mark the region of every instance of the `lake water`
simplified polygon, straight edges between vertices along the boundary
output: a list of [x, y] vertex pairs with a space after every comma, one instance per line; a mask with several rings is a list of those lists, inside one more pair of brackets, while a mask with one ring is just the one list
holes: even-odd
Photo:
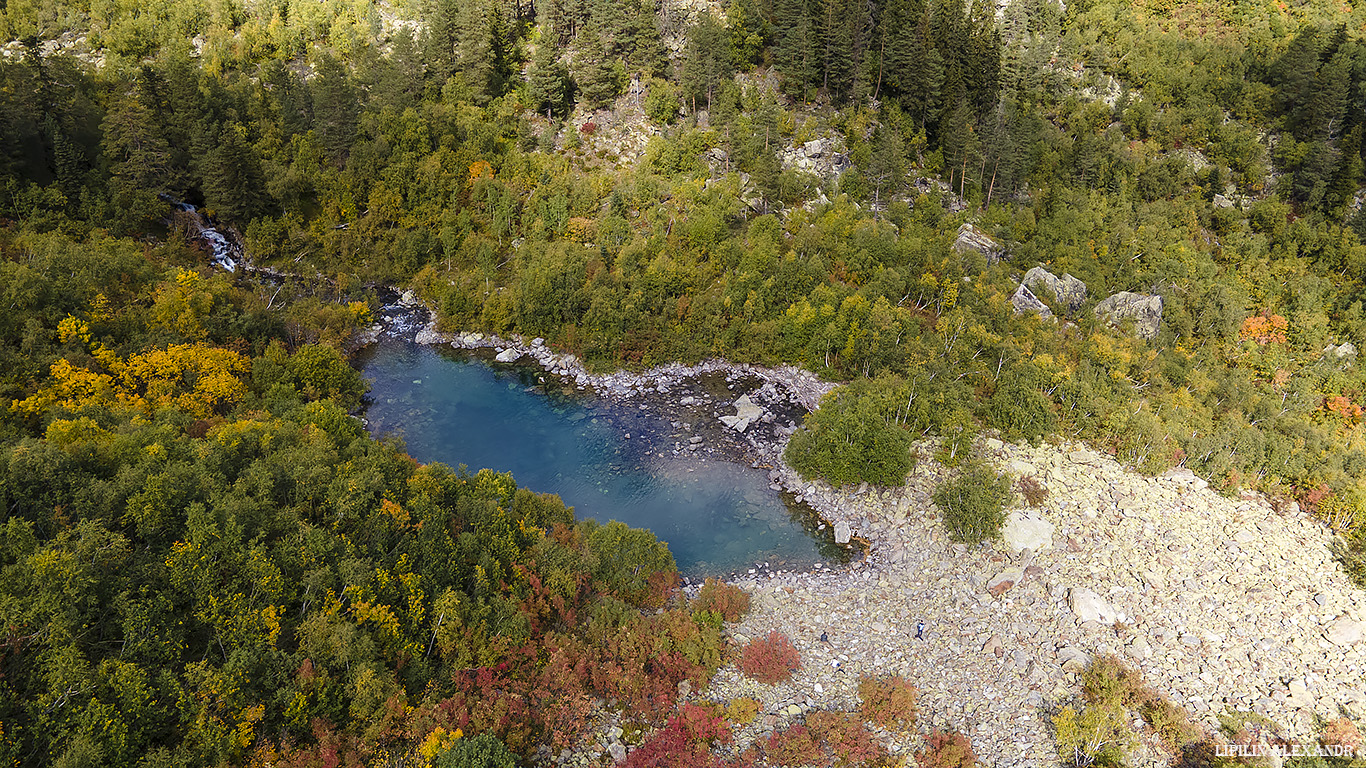
[[667, 543], [682, 572], [687, 576], [724, 575], [766, 563], [770, 569], [790, 569], [848, 560], [847, 549], [834, 545], [831, 533], [806, 506], [769, 487], [767, 472], [731, 462], [673, 452], [679, 431], [667, 419], [641, 411], [638, 403], [619, 404], [571, 391], [538, 368], [497, 364], [473, 354], [388, 340], [367, 349], [360, 358], [362, 371], [373, 387], [366, 415], [374, 435], [395, 434], [405, 441], [409, 454], [419, 461], [511, 472], [521, 487], [557, 494], [580, 516], [648, 528]]

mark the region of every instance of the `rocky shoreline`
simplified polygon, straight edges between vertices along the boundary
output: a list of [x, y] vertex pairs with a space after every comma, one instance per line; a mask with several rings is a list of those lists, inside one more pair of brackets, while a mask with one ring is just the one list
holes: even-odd
[[[979, 446], [1000, 472], [1036, 479], [1049, 493], [1037, 508], [1013, 510], [1009, 541], [972, 548], [948, 542], [929, 496], [953, 472], [932, 461], [933, 443], [916, 445], [921, 461], [903, 487], [839, 489], [803, 480], [780, 459], [801, 409], [812, 409], [833, 385], [790, 365], [774, 369], [721, 361], [665, 366], [640, 373], [590, 374], [574, 356], [557, 354], [540, 340], [437, 332], [429, 321], [415, 336], [417, 343], [495, 350], [500, 362], [529, 358], [568, 385], [617, 400], [709, 407], [723, 433], [739, 441], [754, 466], [768, 467], [772, 487], [792, 492], [836, 528], [837, 538], [853, 537], [867, 544], [868, 557], [845, 568], [752, 574], [732, 580], [754, 596], [751, 614], [727, 630], [738, 644], [776, 629], [790, 636], [803, 654], [804, 665], [789, 683], [769, 687], [743, 678], [731, 667], [722, 669], [708, 689], [693, 696], [722, 702], [745, 695], [761, 701], [760, 717], [737, 732], [737, 748], [802, 718], [812, 709], [855, 709], [859, 676], [900, 673], [920, 688], [921, 721], [911, 734], [882, 733], [894, 754], [909, 755], [933, 726], [966, 733], [983, 762], [1005, 768], [1043, 768], [1058, 765], [1048, 717], [1079, 693], [1077, 673], [1097, 654], [1116, 653], [1213, 733], [1222, 714], [1266, 719], [1289, 741], [1306, 741], [1321, 720], [1344, 715], [1366, 720], [1366, 599], [1331, 561], [1329, 532], [1297, 511], [1278, 511], [1259, 494], [1227, 499], [1185, 469], [1147, 478], [1079, 444], [1028, 446], [983, 438]], [[610, 723], [598, 744], [558, 762], [608, 765], [621, 750]], [[720, 375], [725, 387], [699, 403], [685, 384]], [[1167, 759], [1149, 740], [1133, 758], [1136, 765], [1163, 765]], [[674, 450], [698, 450], [700, 433]], [[919, 620], [928, 626], [923, 640], [914, 637]]]

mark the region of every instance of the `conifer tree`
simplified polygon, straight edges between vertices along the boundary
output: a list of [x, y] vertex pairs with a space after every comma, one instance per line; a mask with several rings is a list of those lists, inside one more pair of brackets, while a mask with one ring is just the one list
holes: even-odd
[[328, 53], [324, 53], [317, 65], [317, 74], [311, 84], [316, 133], [323, 148], [339, 162], [343, 159], [354, 141], [359, 117], [358, 94], [350, 79], [349, 75], [339, 61]]
[[543, 111], [548, 119], [552, 119], [554, 115], [563, 111], [566, 101], [567, 73], [562, 65], [557, 61], [551, 33], [548, 27], [542, 27], [531, 67], [528, 74], [527, 93], [527, 104], [539, 112]]
[[624, 78], [624, 71], [620, 64], [608, 56], [600, 34], [593, 24], [581, 35], [579, 51], [576, 57], [576, 79], [583, 101], [590, 108], [598, 108], [607, 104], [621, 92]]

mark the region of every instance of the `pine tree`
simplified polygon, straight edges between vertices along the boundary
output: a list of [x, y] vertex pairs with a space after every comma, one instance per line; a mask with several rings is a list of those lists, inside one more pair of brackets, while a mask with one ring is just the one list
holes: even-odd
[[348, 74], [339, 61], [325, 52], [317, 65], [317, 74], [311, 84], [316, 133], [323, 148], [336, 160], [342, 161], [355, 139], [359, 117], [358, 94]]
[[576, 78], [584, 103], [590, 108], [598, 108], [608, 103], [620, 93], [624, 78], [624, 71], [620, 64], [608, 57], [601, 38], [596, 28], [591, 25], [581, 36], [579, 41], [580, 47], [576, 60]]
[[532, 64], [528, 74], [527, 93], [527, 104], [537, 111], [544, 111], [549, 120], [557, 113], [562, 113], [566, 105], [567, 73], [562, 65], [556, 60], [556, 52], [552, 42], [552, 35], [548, 27], [542, 27]]
[[784, 88], [791, 95], [804, 101], [812, 78], [812, 68], [814, 56], [814, 43], [812, 33], [812, 23], [806, 0], [774, 0], [773, 54], [776, 65], [784, 77]]
[[269, 202], [265, 192], [265, 179], [258, 156], [244, 138], [244, 129], [239, 124], [227, 124], [219, 131], [217, 144], [207, 155], [201, 164], [201, 183], [207, 205], [229, 220], [244, 223], [265, 212]]
[[732, 64], [733, 57], [728, 31], [714, 18], [709, 15], [689, 30], [680, 82], [692, 110], [696, 111], [704, 104], [708, 110], [722, 83], [733, 75]]

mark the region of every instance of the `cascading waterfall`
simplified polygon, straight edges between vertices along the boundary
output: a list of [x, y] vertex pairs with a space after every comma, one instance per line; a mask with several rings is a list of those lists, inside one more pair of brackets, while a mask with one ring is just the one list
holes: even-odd
[[213, 264], [230, 272], [235, 272], [242, 255], [240, 247], [216, 228], [201, 211], [191, 204], [177, 200], [165, 194], [160, 194], [159, 198], [186, 213], [191, 224], [191, 233], [209, 245]]

